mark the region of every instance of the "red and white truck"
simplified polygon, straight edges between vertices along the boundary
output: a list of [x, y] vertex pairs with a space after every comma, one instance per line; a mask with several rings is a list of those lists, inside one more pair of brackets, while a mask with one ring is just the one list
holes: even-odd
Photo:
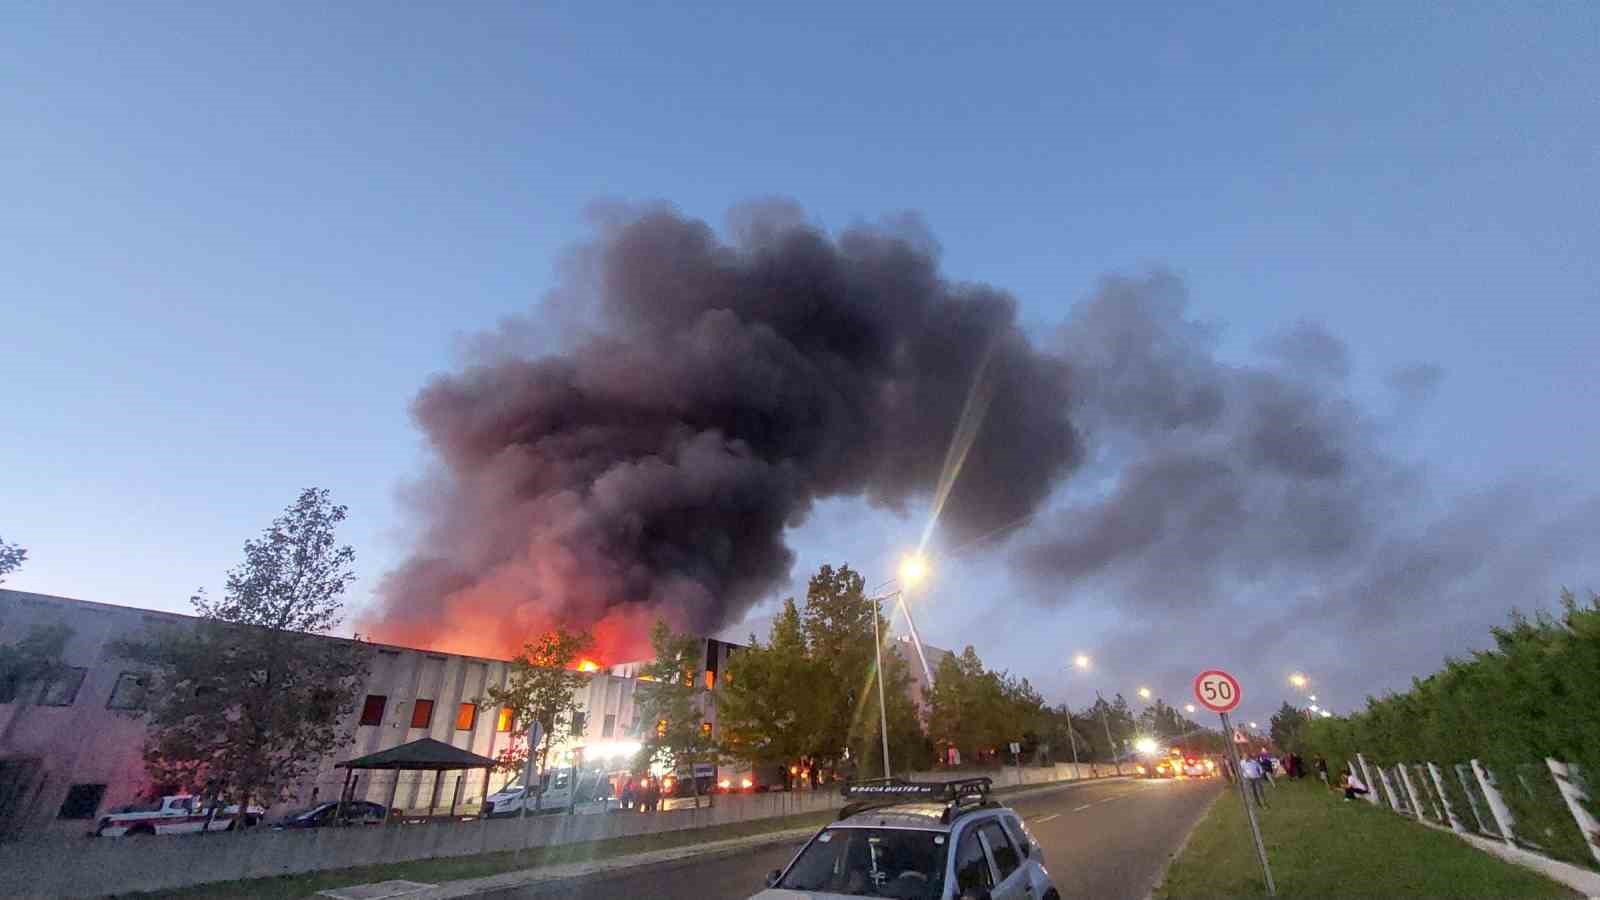
[[[231, 831], [238, 825], [240, 807], [236, 804], [217, 809], [213, 817], [203, 798], [193, 795], [168, 795], [153, 801], [121, 807], [100, 819], [94, 836], [117, 837], [132, 835], [182, 834], [206, 831]], [[263, 808], [251, 805], [245, 813], [242, 824], [247, 827], [256, 824], [265, 813]]]

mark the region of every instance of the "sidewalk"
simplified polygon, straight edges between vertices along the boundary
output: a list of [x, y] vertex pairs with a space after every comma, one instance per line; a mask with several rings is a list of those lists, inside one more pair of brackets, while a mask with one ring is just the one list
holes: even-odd
[[[1268, 808], [1257, 811], [1279, 898], [1346, 896], [1403, 898], [1580, 897], [1579, 893], [1540, 874], [1475, 849], [1451, 833], [1422, 825], [1360, 800], [1347, 801], [1315, 779], [1281, 780], [1267, 790]], [[1237, 789], [1230, 787], [1192, 835], [1154, 894], [1155, 898], [1247, 898], [1267, 896]]]
[[[799, 842], [815, 832], [821, 823], [759, 834], [618, 856], [607, 859], [548, 865], [435, 884], [405, 881], [388, 881], [321, 891], [319, 895], [340, 900], [377, 900], [402, 897], [406, 900], [435, 900], [479, 896], [505, 890], [586, 877], [619, 870], [664, 863], [689, 858], [717, 858], [785, 842]], [[1110, 777], [999, 789], [995, 795], [1007, 799], [1042, 794], [1123, 779]]]

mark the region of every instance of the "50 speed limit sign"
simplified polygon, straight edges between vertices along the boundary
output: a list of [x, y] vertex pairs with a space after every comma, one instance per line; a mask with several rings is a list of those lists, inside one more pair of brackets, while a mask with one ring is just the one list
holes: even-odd
[[1223, 671], [1214, 669], [1202, 672], [1194, 679], [1194, 693], [1198, 702], [1207, 708], [1218, 713], [1228, 713], [1240, 705], [1241, 693], [1238, 681], [1231, 675]]

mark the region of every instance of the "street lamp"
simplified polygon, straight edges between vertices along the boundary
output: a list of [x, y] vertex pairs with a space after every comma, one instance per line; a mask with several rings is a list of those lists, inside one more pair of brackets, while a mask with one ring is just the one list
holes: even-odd
[[[1102, 724], [1107, 742], [1108, 750], [1112, 755], [1117, 774], [1121, 775], [1121, 763], [1117, 753], [1116, 746], [1111, 736], [1107, 711], [1107, 706], [1098, 688], [1096, 694], [1101, 711]], [[1073, 662], [1074, 666], [1080, 670], [1087, 671], [1091, 668], [1092, 662], [1091, 658], [1085, 654], [1080, 653], [1075, 655]], [[1071, 731], [1070, 707], [1069, 709], [1069, 735]], [[1074, 751], [1076, 756], [1075, 743], [1074, 743]]]
[[1142, 699], [1147, 700], [1151, 699], [1152, 694], [1149, 688], [1145, 687], [1140, 687], [1138, 690], [1138, 694]]
[[1297, 689], [1303, 689], [1309, 684], [1309, 679], [1303, 673], [1295, 672], [1289, 676], [1289, 683]]
[[1082, 653], [1075, 655], [1073, 662], [1074, 666], [1081, 670], [1088, 670], [1091, 664], [1090, 657]]
[[882, 744], [884, 775], [886, 779], [891, 777], [882, 653], [882, 640], [879, 621], [879, 603], [891, 599], [898, 599], [906, 617], [925, 676], [931, 691], [932, 679], [914, 623], [904, 601], [904, 593], [926, 577], [928, 570], [926, 559], [920, 554], [910, 554], [903, 558], [898, 569], [900, 588], [886, 595], [872, 598], [872, 615], [874, 628], [876, 665], [880, 711], [880, 735]]

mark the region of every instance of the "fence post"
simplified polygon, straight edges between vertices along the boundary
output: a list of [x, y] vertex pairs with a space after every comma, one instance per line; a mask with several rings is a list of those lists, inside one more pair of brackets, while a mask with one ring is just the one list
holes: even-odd
[[1375, 780], [1371, 777], [1369, 769], [1363, 754], [1357, 753], [1357, 759], [1361, 768], [1362, 777], [1368, 788], [1368, 792], [1365, 796], [1368, 801], [1374, 805], [1378, 803], [1378, 794], [1379, 786]]
[[1399, 763], [1398, 770], [1410, 801], [1414, 817], [1420, 822], [1425, 821], [1426, 817], [1424, 810], [1405, 763]]
[[1397, 813], [1401, 813], [1400, 805], [1398, 801], [1391, 781], [1387, 773], [1380, 764], [1376, 766], [1384, 791], [1387, 800], [1392, 810]]
[[1444, 782], [1439, 767], [1430, 761], [1427, 766], [1451, 829], [1457, 833], [1466, 833], [1466, 829], [1459, 820], [1451, 805], [1444, 786]]
[[1509, 844], [1514, 844], [1513, 832], [1514, 820], [1509, 808], [1493, 782], [1490, 774], [1476, 758], [1469, 762], [1481, 787], [1488, 805], [1504, 840]]
[[1547, 756], [1546, 763], [1553, 776], [1570, 812], [1576, 821], [1593, 856], [1600, 863], [1600, 824], [1583, 804], [1589, 799], [1583, 790], [1572, 779], [1572, 775], [1569, 765]]
[[1411, 771], [1416, 774], [1418, 782], [1422, 784], [1424, 797], [1428, 802], [1428, 807], [1435, 822], [1444, 825], [1446, 821], [1444, 813], [1438, 801], [1438, 796], [1429, 792], [1429, 777], [1421, 763], [1411, 765]]

